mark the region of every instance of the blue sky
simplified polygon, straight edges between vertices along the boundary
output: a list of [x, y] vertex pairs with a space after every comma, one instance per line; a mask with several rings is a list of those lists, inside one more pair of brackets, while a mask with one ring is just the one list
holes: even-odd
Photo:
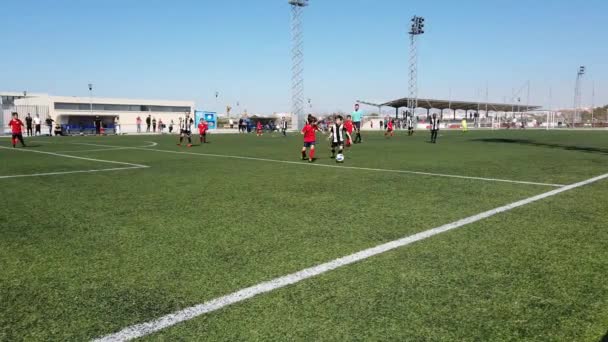
[[[349, 110], [356, 99], [389, 100], [407, 95], [408, 25], [413, 14], [426, 17], [426, 33], [420, 38], [419, 83], [421, 97], [446, 98], [469, 100], [484, 99], [487, 84], [490, 101], [502, 102], [529, 79], [531, 83], [531, 103], [548, 106], [550, 88], [554, 107], [572, 106], [574, 83], [578, 66], [585, 65], [588, 69], [583, 88], [583, 105], [591, 104], [591, 85], [595, 82], [595, 104], [608, 104], [608, 20], [608, 0], [568, 1], [564, 0], [424, 1], [386, 0], [312, 0], [304, 15], [305, 40], [305, 98], [311, 98], [314, 112]], [[154, 0], [54, 1], [6, 1], [1, 2], [0, 90], [42, 92], [58, 95], [88, 96], [87, 83], [95, 83], [95, 96], [195, 100], [199, 109], [217, 110], [229, 104], [254, 112], [270, 113], [290, 110], [290, 14], [287, 0], [163, 1]], [[215, 90], [220, 92], [219, 100], [215, 99]]]

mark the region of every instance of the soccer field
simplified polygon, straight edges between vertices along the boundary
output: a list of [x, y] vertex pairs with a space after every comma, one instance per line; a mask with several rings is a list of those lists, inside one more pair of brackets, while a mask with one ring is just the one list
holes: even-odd
[[600, 341], [608, 330], [608, 131], [473, 131], [466, 134], [443, 131], [436, 144], [429, 144], [426, 131], [409, 138], [402, 132], [390, 140], [377, 133], [364, 132], [364, 143], [348, 150], [343, 165], [329, 159], [328, 141], [318, 141], [316, 164], [299, 161], [302, 138], [298, 135], [211, 135], [209, 144], [188, 148], [176, 146], [176, 136], [38, 137], [25, 140], [29, 148], [9, 148], [9, 139], [0, 139], [0, 182], [3, 204], [0, 210], [0, 341], [90, 340], [95, 338], [161, 340], [360, 340], [509, 340]]

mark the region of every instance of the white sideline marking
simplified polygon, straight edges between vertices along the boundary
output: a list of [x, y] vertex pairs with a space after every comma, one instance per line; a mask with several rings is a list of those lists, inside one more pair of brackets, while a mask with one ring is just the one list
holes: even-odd
[[98, 342], [125, 341], [145, 336], [199, 316], [248, 299], [261, 294], [285, 287], [330, 271], [413, 243], [484, 219], [558, 194], [608, 178], [608, 173], [603, 175], [524, 199], [450, 223], [386, 243], [309, 268], [251, 286], [221, 297], [169, 314], [148, 322], [129, 326], [118, 332], [93, 340]]
[[[384, 169], [348, 166], [342, 165], [333, 165], [309, 163], [261, 158], [240, 156], [202, 153], [186, 152], [155, 149], [144, 147], [133, 147], [130, 149], [136, 149], [153, 151], [169, 153], [180, 154], [194, 155], [210, 157], [235, 159], [259, 161], [299, 165], [346, 169], [357, 170], [395, 173], [409, 174], [440, 177], [487, 181], [520, 184], [545, 186], [556, 187], [563, 187], [563, 184], [544, 183], [503, 179], [479, 177], [458, 175], [434, 173], [428, 172], [404, 170]], [[119, 148], [120, 146], [93, 144], [87, 144], [81, 143], [84, 145], [96, 146], [115, 147]]]
[[136, 166], [129, 167], [113, 168], [104, 169], [82, 170], [68, 171], [54, 172], [44, 173], [30, 174], [16, 175], [0, 176], [0, 179], [15, 178], [31, 177], [42, 176], [63, 175], [67, 174], [84, 173], [107, 172], [111, 171], [115, 171], [135, 169], [139, 169], [142, 167]]
[[149, 168], [149, 166], [131, 163], [115, 161], [106, 160], [75, 156], [50, 152], [36, 150], [19, 148], [19, 149], [0, 146], [0, 148], [16, 151], [27, 152], [37, 153], [57, 156], [61, 157], [77, 159], [91, 161], [106, 163], [116, 164], [121, 165], [126, 165], [134, 167], [143, 168]]
[[109, 151], [120, 150], [131, 149], [128, 147], [124, 147], [122, 148], [113, 148], [97, 149], [81, 150], [77, 150], [57, 151], [53, 151], [56, 153], [71, 153], [86, 152], [90, 152]]

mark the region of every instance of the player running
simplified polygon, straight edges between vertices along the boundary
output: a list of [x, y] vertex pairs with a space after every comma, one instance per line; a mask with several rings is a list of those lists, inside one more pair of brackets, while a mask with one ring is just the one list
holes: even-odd
[[331, 143], [331, 154], [332, 152], [331, 158], [335, 160], [336, 154], [336, 148], [338, 148], [338, 154], [343, 154], [345, 138], [349, 140], [353, 140], [351, 136], [346, 130], [342, 121], [343, 117], [339, 114], [335, 119], [335, 123], [330, 126], [330, 132], [329, 139]]
[[[316, 133], [319, 129], [316, 122], [316, 118], [309, 114], [306, 124], [300, 133], [304, 136], [304, 144], [301, 151], [302, 156], [302, 160], [306, 160], [307, 158], [310, 164], [315, 161], [315, 151]], [[306, 152], [308, 147], [310, 149], [308, 158]]]
[[[344, 127], [349, 134], [349, 136], [352, 136], [354, 129], [354, 123], [353, 123], [351, 115], [347, 115], [347, 118], [345, 122], [344, 123]], [[351, 146], [352, 145], [352, 141], [350, 138], [346, 140], [346, 146], [347, 148]]]
[[14, 148], [16, 147], [16, 143], [18, 139], [19, 140], [22, 146], [26, 147], [23, 137], [22, 132], [22, 128], [24, 127], [24, 123], [18, 118], [18, 114], [19, 113], [16, 112], [12, 113], [12, 118], [9, 123], [8, 125], [11, 129], [12, 135], [12, 139], [11, 139], [13, 147]]
[[188, 143], [187, 147], [192, 147], [191, 132], [191, 128], [193, 123], [193, 119], [190, 118], [190, 115], [187, 111], [183, 120], [181, 117], [179, 122], [180, 126], [180, 136], [178, 146], [181, 146], [183, 141], [184, 137], [187, 137], [188, 141]]
[[200, 139], [200, 144], [207, 143], [206, 136], [208, 129], [208, 124], [205, 120], [201, 118], [198, 127]]
[[263, 126], [261, 122], [262, 121], [258, 121], [256, 127], [256, 133], [258, 137], [263, 135]]
[[384, 134], [385, 137], [393, 137], [394, 135], [394, 120], [393, 120], [389, 118], [388, 123], [387, 121], [387, 126], [386, 130]]

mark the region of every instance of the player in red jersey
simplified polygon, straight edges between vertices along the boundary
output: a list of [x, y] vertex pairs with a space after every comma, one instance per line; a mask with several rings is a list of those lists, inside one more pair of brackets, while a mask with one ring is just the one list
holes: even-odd
[[387, 123], [387, 128], [385, 134], [384, 133], [385, 137], [391, 136], [390, 137], [394, 136], [394, 121], [391, 119], [389, 119]]
[[208, 126], [207, 122], [202, 119], [200, 119], [200, 122], [198, 126], [200, 138], [200, 142], [203, 143], [207, 143], [206, 136], [208, 130]]
[[26, 147], [22, 134], [22, 128], [24, 127], [24, 123], [18, 118], [18, 113], [14, 112], [12, 115], [12, 118], [8, 125], [11, 129], [12, 135], [12, 144], [15, 149], [17, 140], [19, 140], [23, 147]]
[[304, 136], [304, 144], [301, 151], [302, 157], [302, 161], [307, 159], [306, 151], [308, 147], [310, 150], [308, 160], [311, 163], [315, 161], [315, 151], [316, 133], [319, 129], [316, 123], [316, 118], [309, 114], [307, 122], [301, 132]]
[[263, 132], [263, 127], [261, 121], [258, 121], [257, 123], [256, 130], [257, 136], [262, 136]]
[[[345, 122], [344, 123], [344, 127], [348, 133], [349, 137], [350, 135], [351, 137], [354, 130], [354, 124], [353, 124], [351, 115], [347, 115], [347, 118]], [[346, 147], [350, 147], [352, 143], [351, 139], [347, 137], [346, 143]]]

